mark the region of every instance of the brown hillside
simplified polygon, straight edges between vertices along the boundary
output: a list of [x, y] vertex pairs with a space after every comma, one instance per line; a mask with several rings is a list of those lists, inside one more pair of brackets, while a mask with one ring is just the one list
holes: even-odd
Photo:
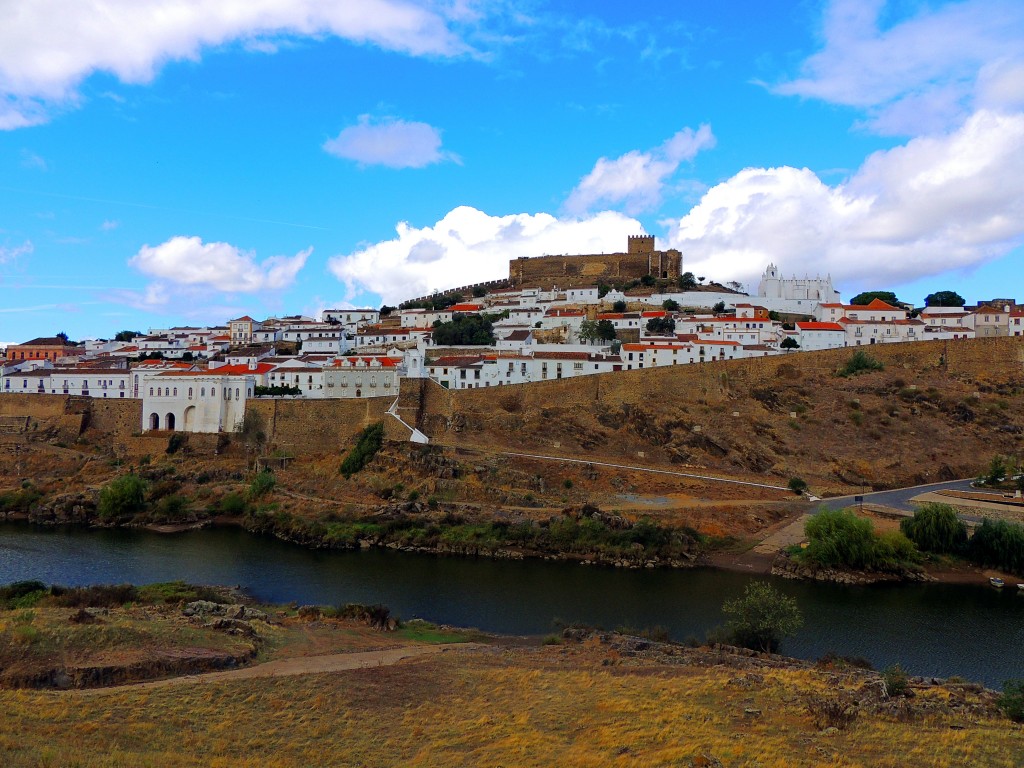
[[1001, 338], [943, 344], [939, 342], [874, 346], [866, 351], [885, 365], [884, 370], [843, 378], [836, 373], [853, 355], [849, 349], [709, 364], [632, 371], [490, 389], [449, 391], [429, 381], [403, 388], [401, 413], [438, 443], [495, 452], [522, 452], [708, 472], [783, 485], [790, 476], [802, 476], [818, 494], [851, 492], [864, 487], [883, 488], [975, 475], [993, 454], [1021, 454], [1024, 423], [1024, 338]]

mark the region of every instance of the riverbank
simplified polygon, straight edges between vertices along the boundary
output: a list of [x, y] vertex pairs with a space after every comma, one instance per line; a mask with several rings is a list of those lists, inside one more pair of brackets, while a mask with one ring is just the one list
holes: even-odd
[[545, 646], [500, 639], [438, 650], [421, 644], [380, 650], [323, 651], [331, 643], [351, 643], [367, 631], [339, 625], [309, 613], [302, 620], [314, 640], [278, 652], [294, 654], [273, 664], [287, 675], [265, 677], [258, 666], [234, 673], [87, 691], [0, 691], [0, 705], [18, 738], [0, 738], [0, 763], [15, 768], [44, 764], [185, 766], [223, 764], [247, 768], [272, 764], [286, 768], [316, 764], [433, 766], [592, 765], [643, 766], [655, 765], [888, 766], [897, 764], [1010, 768], [1024, 749], [1024, 731], [1007, 720], [996, 707], [996, 694], [972, 683], [914, 678], [890, 687], [883, 676], [836, 656], [814, 663], [720, 646], [692, 648], [611, 633], [568, 630]]

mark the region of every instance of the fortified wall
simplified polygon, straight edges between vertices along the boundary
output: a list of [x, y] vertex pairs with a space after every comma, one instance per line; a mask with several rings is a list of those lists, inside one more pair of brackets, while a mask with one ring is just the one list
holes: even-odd
[[660, 251], [655, 249], [655, 238], [651, 236], [629, 236], [626, 253], [524, 257], [511, 260], [509, 270], [509, 282], [515, 287], [559, 288], [592, 285], [602, 282], [638, 280], [648, 275], [658, 278], [677, 279], [682, 272], [682, 254], [677, 250]]

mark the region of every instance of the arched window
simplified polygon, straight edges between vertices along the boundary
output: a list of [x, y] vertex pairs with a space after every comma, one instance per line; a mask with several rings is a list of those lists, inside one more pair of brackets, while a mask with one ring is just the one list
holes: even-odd
[[153, 397], [154, 391], [153, 387], [150, 387], [149, 390], [149, 395]]
[[173, 396], [177, 396], [177, 387], [173, 388]]
[[206, 396], [205, 387], [202, 387], [200, 391], [200, 395], [201, 397], [205, 397]]
[[157, 396], [162, 396], [162, 389], [163, 388], [159, 387], [157, 389]]
[[211, 387], [211, 396], [214, 397], [216, 396], [216, 389], [215, 387]]
[[236, 388], [235, 391], [235, 400], [240, 399], [239, 394], [240, 391], [239, 388]]
[[188, 390], [188, 398], [191, 399], [193, 398], [193, 389], [191, 386]]

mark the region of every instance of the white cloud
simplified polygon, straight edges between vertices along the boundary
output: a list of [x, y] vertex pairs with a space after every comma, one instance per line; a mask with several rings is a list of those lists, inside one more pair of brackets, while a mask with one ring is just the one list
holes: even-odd
[[846, 182], [831, 187], [809, 170], [788, 167], [746, 169], [708, 191], [698, 205], [680, 220], [669, 222], [671, 245], [683, 251], [687, 269], [726, 279], [755, 280], [770, 260], [780, 265], [786, 273], [829, 273], [848, 284], [887, 285], [957, 269], [969, 268], [1004, 254], [1024, 240], [1024, 115], [1008, 116], [982, 110], [952, 133], [914, 139], [905, 145], [872, 154]]
[[700, 150], [713, 147], [716, 141], [709, 126], [704, 124], [696, 131], [690, 128], [684, 128], [660, 146], [648, 152], [633, 150], [613, 160], [603, 157], [599, 159], [590, 173], [584, 177], [568, 197], [564, 207], [571, 213], [580, 214], [598, 206], [620, 205], [631, 215], [655, 208], [661, 203], [663, 187], [682, 162], [692, 160]]
[[199, 237], [176, 236], [155, 247], [145, 245], [128, 261], [129, 265], [152, 277], [186, 286], [202, 286], [228, 292], [251, 292], [282, 289], [291, 285], [312, 251], [310, 247], [292, 256], [272, 256], [257, 264], [254, 252], [242, 250], [230, 244], [221, 242], [203, 243]]
[[21, 256], [31, 254], [34, 249], [33, 243], [27, 240], [19, 246], [0, 246], [0, 265], [14, 261]]
[[237, 41], [263, 49], [283, 37], [314, 37], [331, 36], [417, 56], [454, 56], [474, 52], [455, 30], [467, 17], [460, 5], [419, 0], [283, 0], [146, 0], [36, 0], [0, 3], [0, 129], [14, 129], [44, 122], [51, 107], [76, 103], [76, 87], [93, 72], [108, 72], [124, 83], [149, 83], [166, 61], [199, 59], [201, 50]]
[[39, 155], [24, 148], [21, 152], [22, 163], [22, 167], [44, 171], [48, 170], [48, 165], [45, 159]]
[[117, 220], [104, 220], [99, 228], [103, 231], [111, 231], [116, 229], [120, 226], [120, 222]]
[[361, 115], [357, 124], [343, 129], [337, 137], [324, 143], [323, 150], [334, 156], [355, 161], [362, 165], [382, 165], [393, 168], [418, 168], [448, 160], [459, 162], [458, 156], [441, 149], [442, 141], [439, 129], [422, 122], [408, 122], [392, 118], [385, 118], [376, 122], [368, 115]]
[[802, 76], [773, 88], [778, 93], [819, 99], [867, 110], [870, 118], [863, 124], [881, 134], [906, 135], [944, 130], [961, 122], [973, 109], [985, 107], [1014, 108], [1024, 106], [1020, 74], [1024, 61], [1024, 5], [1017, 0], [972, 0], [946, 4], [934, 9], [924, 5], [919, 13], [882, 30], [879, 19], [886, 5], [885, 0], [833, 0], [825, 15], [823, 33], [825, 47], [802, 63]]
[[392, 304], [437, 290], [508, 277], [509, 260], [520, 257], [562, 253], [596, 253], [622, 251], [628, 236], [643, 232], [640, 223], [620, 213], [607, 211], [581, 219], [560, 219], [546, 213], [493, 216], [468, 206], [461, 206], [451, 211], [433, 226], [417, 228], [403, 222], [396, 226], [398, 237], [370, 245], [352, 254], [332, 257], [328, 263], [329, 270], [347, 286], [350, 299], [364, 289], [381, 296], [384, 302]]

